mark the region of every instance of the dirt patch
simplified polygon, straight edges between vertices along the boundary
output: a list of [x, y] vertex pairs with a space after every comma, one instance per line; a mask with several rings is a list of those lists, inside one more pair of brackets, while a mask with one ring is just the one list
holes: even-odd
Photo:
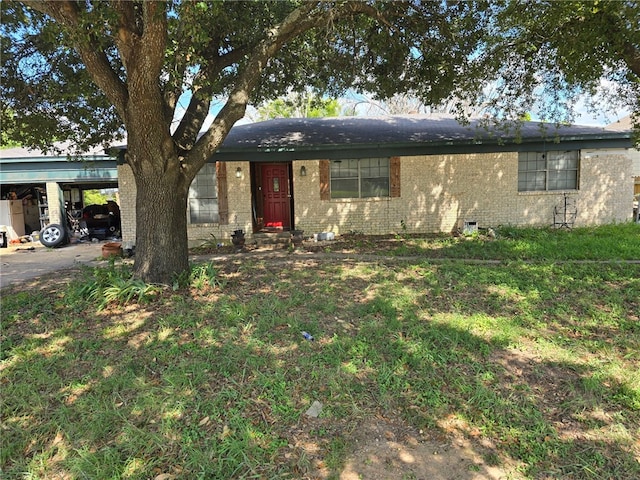
[[338, 236], [335, 240], [325, 241], [315, 241], [308, 239], [300, 246], [294, 248], [290, 242], [278, 244], [261, 246], [249, 241], [241, 248], [226, 244], [221, 246], [206, 244], [191, 249], [190, 254], [195, 255], [219, 255], [256, 252], [267, 250], [284, 251], [292, 251], [312, 253], [343, 253], [376, 254], [393, 251], [404, 245], [412, 246], [414, 241], [424, 240], [425, 235], [407, 236], [402, 237], [395, 235], [367, 236], [362, 235], [347, 234]]
[[340, 480], [378, 479], [376, 480], [419, 479], [443, 480], [447, 479], [468, 480], [515, 478], [513, 471], [508, 471], [502, 466], [490, 465], [488, 461], [495, 456], [491, 446], [474, 443], [464, 438], [448, 439], [438, 438], [421, 431], [414, 431], [404, 426], [381, 420], [372, 420], [360, 427], [353, 439], [352, 450], [340, 475]]

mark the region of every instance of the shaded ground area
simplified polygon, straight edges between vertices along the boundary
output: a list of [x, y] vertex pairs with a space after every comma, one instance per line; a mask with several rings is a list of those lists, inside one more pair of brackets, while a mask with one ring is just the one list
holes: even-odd
[[[23, 478], [28, 460], [41, 478], [77, 478], [78, 471], [92, 478], [151, 478], [157, 479], [204, 478], [423, 479], [631, 478], [640, 472], [638, 369], [640, 345], [637, 289], [640, 276], [637, 265], [595, 265], [430, 263], [419, 260], [397, 262], [364, 247], [335, 242], [325, 250], [202, 254], [193, 257], [206, 262], [198, 283], [185, 290], [164, 289], [152, 303], [132, 302], [100, 310], [78, 299], [83, 294], [82, 271], [73, 268], [55, 276], [56, 283], [73, 282], [66, 295], [44, 276], [2, 293], [18, 297], [3, 330], [2, 386], [10, 399], [5, 426], [9, 478]], [[304, 414], [316, 399], [324, 405], [318, 418]], [[300, 331], [311, 331], [316, 341], [304, 341]], [[388, 238], [389, 251], [395, 252], [398, 239]], [[13, 461], [26, 461], [12, 470]]]

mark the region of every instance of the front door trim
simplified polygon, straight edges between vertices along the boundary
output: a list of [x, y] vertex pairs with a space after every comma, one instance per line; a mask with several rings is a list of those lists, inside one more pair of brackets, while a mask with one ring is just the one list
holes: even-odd
[[254, 198], [254, 216], [257, 230], [290, 230], [292, 226], [292, 204], [291, 163], [281, 162], [277, 163], [256, 163], [254, 171], [255, 175]]

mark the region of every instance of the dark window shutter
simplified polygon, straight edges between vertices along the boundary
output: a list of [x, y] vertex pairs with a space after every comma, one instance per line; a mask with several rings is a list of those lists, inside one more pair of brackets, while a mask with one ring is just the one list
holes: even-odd
[[330, 200], [330, 160], [320, 160], [319, 163], [320, 194], [320, 200]]
[[401, 180], [400, 161], [400, 157], [390, 157], [390, 197], [401, 197]]
[[227, 183], [226, 162], [216, 162], [216, 174], [218, 186], [218, 201], [219, 221], [220, 225], [229, 225], [229, 220], [228, 199], [227, 194], [228, 188]]

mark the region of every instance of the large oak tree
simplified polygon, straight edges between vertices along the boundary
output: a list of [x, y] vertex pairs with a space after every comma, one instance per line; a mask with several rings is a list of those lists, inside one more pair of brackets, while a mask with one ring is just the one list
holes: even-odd
[[[564, 100], [579, 90], [590, 89], [604, 76], [617, 81], [637, 109], [638, 5], [634, 2], [611, 2], [622, 6], [617, 10], [603, 2], [547, 2], [427, 1], [177, 1], [81, 1], [2, 2], [2, 80], [0, 95], [3, 124], [10, 112], [16, 112], [14, 135], [24, 146], [50, 147], [52, 140], [71, 139], [80, 148], [110, 141], [126, 133], [127, 161], [135, 175], [137, 227], [135, 275], [149, 282], [167, 283], [188, 268], [186, 205], [188, 188], [195, 175], [217, 150], [236, 121], [244, 116], [247, 104], [310, 88], [336, 96], [349, 87], [385, 99], [398, 92], [411, 94], [430, 106], [447, 99], [456, 98], [461, 111], [473, 102], [497, 106], [517, 118], [530, 109], [544, 81]], [[225, 103], [206, 132], [201, 131], [214, 99]], [[487, 99], [485, 85], [491, 79], [499, 94]], [[582, 70], [585, 58], [593, 60]]]
[[[137, 226], [135, 275], [147, 281], [165, 283], [188, 268], [186, 202], [190, 182], [223, 141], [235, 122], [243, 117], [247, 104], [308, 86], [335, 94], [351, 86], [384, 95], [413, 88], [420, 95], [436, 102], [450, 93], [462, 74], [473, 77], [471, 57], [482, 36], [484, 4], [456, 2], [260, 1], [255, 2], [58, 1], [3, 2], [2, 53], [2, 107], [19, 113], [23, 145], [43, 146], [53, 139], [72, 138], [80, 147], [110, 140], [126, 131], [127, 163], [131, 166], [137, 185]], [[214, 98], [224, 98], [224, 105], [207, 132], [200, 132]], [[181, 98], [189, 102], [177, 125], [173, 125]]]

